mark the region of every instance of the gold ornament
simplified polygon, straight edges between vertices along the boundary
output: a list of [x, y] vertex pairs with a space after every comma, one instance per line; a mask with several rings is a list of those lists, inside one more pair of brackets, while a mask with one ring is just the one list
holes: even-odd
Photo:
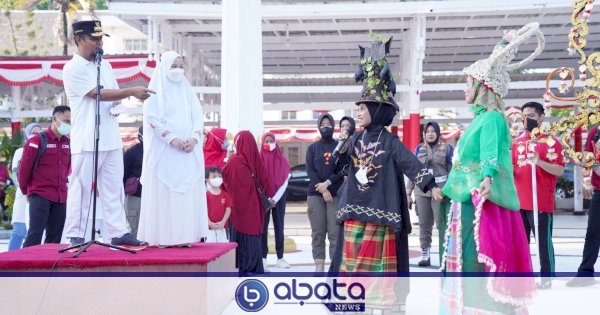
[[[588, 55], [584, 50], [587, 43], [586, 37], [589, 33], [588, 21], [592, 11], [594, 0], [574, 0], [571, 21], [572, 26], [568, 34], [569, 41], [568, 52], [572, 55], [576, 54], [580, 56], [578, 63], [579, 79], [584, 83], [583, 88], [575, 93], [575, 97], [557, 97], [550, 89], [550, 82], [554, 75], [558, 73], [561, 80], [559, 90], [564, 93], [574, 86], [576, 76], [572, 69], [567, 67], [561, 67], [553, 70], [546, 79], [546, 91], [544, 95], [545, 104], [549, 105], [552, 99], [567, 102], [577, 102], [576, 114], [563, 118], [552, 124], [550, 128], [542, 131], [542, 135], [532, 134], [532, 140], [541, 142], [553, 147], [554, 141], [550, 135], [560, 140], [563, 148], [563, 159], [565, 163], [571, 162], [576, 165], [584, 167], [584, 171], [589, 171], [596, 163], [594, 154], [590, 152], [576, 152], [571, 145], [572, 141], [572, 134], [581, 128], [586, 128], [591, 124], [599, 124], [600, 116], [597, 112], [600, 106], [600, 52], [592, 52]], [[549, 148], [548, 158], [553, 157], [556, 152], [550, 152]]]
[[549, 150], [548, 148], [548, 154], [547, 152], [546, 157], [549, 161], [553, 161], [557, 159], [558, 157], [557, 153], [556, 153], [554, 148], [550, 148]]

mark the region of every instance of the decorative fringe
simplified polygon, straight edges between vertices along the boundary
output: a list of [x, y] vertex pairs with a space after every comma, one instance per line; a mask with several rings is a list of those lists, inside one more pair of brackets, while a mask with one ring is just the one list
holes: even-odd
[[[480, 224], [483, 207], [484, 204], [487, 199], [485, 197], [481, 197], [475, 209], [474, 230], [474, 237], [476, 245], [477, 255], [478, 262], [484, 264], [490, 269], [489, 273], [495, 273], [497, 269], [496, 263], [488, 256], [480, 252]], [[496, 302], [510, 304], [514, 306], [523, 307], [531, 303], [534, 295], [533, 292], [530, 296], [520, 299], [515, 298], [498, 291], [493, 287], [494, 276], [488, 277], [486, 286], [489, 294]], [[474, 188], [470, 191], [472, 196], [476, 191], [479, 196], [479, 190]]]
[[4, 83], [11, 86], [27, 86], [39, 84], [43, 82], [47, 79], [47, 76], [34, 80], [30, 81], [21, 81], [23, 82], [12, 81], [2, 76], [0, 76], [0, 82]]

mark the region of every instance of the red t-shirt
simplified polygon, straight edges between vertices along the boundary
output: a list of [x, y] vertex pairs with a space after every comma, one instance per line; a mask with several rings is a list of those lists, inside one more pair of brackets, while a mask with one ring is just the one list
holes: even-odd
[[[533, 210], [532, 175], [531, 165], [527, 163], [527, 155], [529, 151], [528, 143], [531, 138], [529, 133], [526, 134], [516, 139], [512, 144], [511, 151], [515, 184], [520, 204], [520, 209], [527, 210]], [[536, 166], [536, 177], [538, 201], [538, 211], [552, 213], [554, 210], [554, 199], [557, 176], [550, 174], [539, 166]], [[537, 143], [535, 149], [538, 154], [540, 159], [551, 164], [565, 165], [563, 161], [562, 150], [562, 146], [559, 140], [553, 137], [554, 143]]]
[[[584, 151], [590, 152], [594, 152], [593, 145], [593, 138], [595, 133], [598, 128], [598, 126], [593, 126], [588, 132], [587, 140], [584, 149]], [[592, 183], [594, 191], [596, 191], [600, 190], [600, 176], [595, 173], [597, 172], [592, 171]]]
[[[220, 194], [215, 195], [209, 191], [206, 192], [207, 198], [208, 215], [210, 222], [218, 222], [222, 220], [226, 212], [226, 208], [233, 208], [233, 202], [231, 198], [225, 191], [221, 190]], [[224, 227], [228, 227], [227, 221]]]

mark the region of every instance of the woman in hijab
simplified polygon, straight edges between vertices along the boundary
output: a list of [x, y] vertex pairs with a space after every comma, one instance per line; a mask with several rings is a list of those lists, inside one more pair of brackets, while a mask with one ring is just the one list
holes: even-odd
[[223, 170], [223, 178], [225, 187], [233, 200], [233, 210], [230, 217], [234, 232], [231, 239], [238, 244], [236, 251], [236, 265], [241, 273], [264, 273], [264, 268], [262, 258], [263, 253], [261, 241], [265, 214], [258, 188], [264, 189], [267, 185], [267, 174], [254, 137], [249, 131], [241, 131], [234, 137], [234, 153], [229, 159]]
[[203, 116], [201, 106], [196, 94], [183, 74], [183, 59], [175, 52], [171, 51], [162, 55], [148, 87], [157, 92], [149, 98], [144, 107], [144, 155], [141, 182], [143, 187], [141, 205], [141, 211], [138, 234], [140, 238], [153, 245], [164, 247], [177, 246], [190, 248], [192, 243], [199, 242], [208, 235], [208, 222], [204, 176], [204, 166], [203, 151], [198, 144], [202, 144]]
[[[21, 192], [20, 187], [17, 181], [18, 177], [17, 171], [23, 154], [23, 148], [20, 148], [15, 151], [11, 164], [12, 178], [16, 187], [16, 191], [11, 222], [13, 228], [8, 247], [8, 251], [21, 248], [24, 240], [27, 235], [29, 220], [28, 202]], [[42, 131], [42, 129], [40, 125], [36, 123], [29, 123], [25, 129], [25, 141]]]
[[351, 153], [344, 203], [340, 205], [337, 215], [338, 221], [344, 224], [344, 245], [339, 272], [408, 272], [408, 235], [411, 229], [407, 200], [404, 192], [404, 174], [416, 183], [423, 191], [432, 190], [433, 198], [442, 199], [441, 191], [436, 185], [433, 177], [418, 160], [400, 141], [397, 137], [385, 129], [392, 121], [397, 112], [393, 105], [382, 102], [373, 102], [369, 100], [359, 100], [358, 104], [357, 125], [365, 129], [354, 135], [350, 143]]
[[334, 122], [333, 118], [330, 114], [326, 113], [319, 117], [317, 124], [321, 138], [308, 147], [306, 155], [306, 169], [310, 182], [307, 194], [308, 215], [311, 227], [312, 249], [312, 253], [315, 264], [315, 272], [324, 272], [326, 253], [326, 237], [329, 241], [329, 257], [332, 258], [335, 252], [338, 228], [336, 224], [335, 215], [338, 201], [337, 192], [341, 184], [339, 177], [335, 173], [336, 164], [335, 159], [332, 155], [337, 145], [337, 141], [333, 138]]
[[268, 228], [271, 214], [272, 213], [275, 238], [275, 247], [277, 255], [277, 267], [282, 268], [289, 268], [289, 264], [283, 259], [284, 245], [284, 218], [286, 207], [286, 196], [285, 192], [288, 184], [288, 179], [290, 175], [290, 167], [279, 146], [277, 145], [275, 135], [267, 131], [263, 136], [261, 140], [262, 145], [260, 153], [263, 162], [266, 169], [266, 176], [267, 180], [266, 191], [267, 195], [270, 199], [272, 208], [267, 211], [265, 217], [262, 237], [263, 253], [263, 263], [266, 270], [268, 249]]
[[206, 140], [203, 147], [204, 154], [205, 168], [213, 167], [217, 167], [222, 170], [225, 164], [225, 159], [227, 155], [227, 151], [229, 146], [229, 142], [227, 141], [226, 136], [227, 130], [222, 128], [214, 128], [206, 135]]
[[[443, 246], [442, 271], [461, 273], [490, 273], [485, 278], [465, 277], [443, 277], [440, 310], [440, 314], [469, 313], [486, 314], [527, 314], [526, 306], [535, 292], [535, 282], [531, 276], [519, 277], [497, 277], [492, 273], [532, 273], [532, 263], [520, 210], [519, 200], [514, 182], [509, 129], [504, 116], [505, 105], [503, 98], [508, 92], [510, 77], [508, 72], [522, 67], [542, 52], [544, 45], [544, 38], [537, 23], [531, 23], [518, 30], [508, 31], [496, 45], [490, 57], [478, 61], [463, 70], [467, 77], [465, 99], [475, 116], [459, 140], [453, 162], [453, 166], [443, 190], [444, 195], [452, 200], [446, 221], [447, 227]], [[534, 34], [538, 40], [538, 46], [533, 54], [519, 62], [511, 63], [517, 54], [518, 46]]]
[[[338, 191], [338, 205], [344, 204], [346, 199], [345, 196], [347, 182], [346, 178], [348, 174], [348, 170], [350, 165], [350, 158], [351, 152], [348, 151], [350, 139], [355, 132], [356, 128], [356, 124], [354, 118], [347, 116], [341, 118], [339, 125], [340, 129], [340, 135], [337, 143], [347, 141], [340, 149], [335, 172], [337, 176], [341, 178], [342, 183]], [[329, 272], [338, 272], [344, 243], [343, 232], [343, 224], [339, 224], [336, 243], [336, 250], [333, 256], [329, 270]]]
[[[423, 134], [423, 143], [419, 144], [415, 150], [415, 154], [419, 160], [427, 168], [429, 173], [435, 177], [435, 181], [439, 188], [443, 188], [452, 166], [452, 159], [453, 149], [451, 145], [440, 142], [441, 134], [440, 128], [437, 122], [429, 122], [425, 127]], [[414, 189], [419, 222], [420, 240], [422, 254], [419, 266], [431, 266], [430, 253], [432, 238], [432, 231], [434, 222], [437, 222], [440, 201], [434, 200], [431, 196], [430, 191], [426, 193], [415, 187], [414, 183], [409, 180], [406, 190], [409, 207], [412, 202], [412, 193]], [[444, 232], [439, 233], [441, 240]]]

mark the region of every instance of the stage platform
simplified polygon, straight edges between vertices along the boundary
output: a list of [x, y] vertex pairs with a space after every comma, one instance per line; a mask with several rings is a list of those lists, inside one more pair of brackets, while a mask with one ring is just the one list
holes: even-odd
[[73, 253], [58, 253], [58, 249], [68, 246], [63, 244], [46, 244], [0, 254], [0, 285], [5, 288], [0, 296], [0, 309], [3, 314], [205, 314], [219, 314], [233, 298], [238, 279], [234, 277], [211, 277], [210, 273], [236, 272], [235, 263], [235, 243], [198, 243], [189, 248], [165, 248], [149, 247], [134, 254], [94, 245], [78, 258], [72, 258]]

